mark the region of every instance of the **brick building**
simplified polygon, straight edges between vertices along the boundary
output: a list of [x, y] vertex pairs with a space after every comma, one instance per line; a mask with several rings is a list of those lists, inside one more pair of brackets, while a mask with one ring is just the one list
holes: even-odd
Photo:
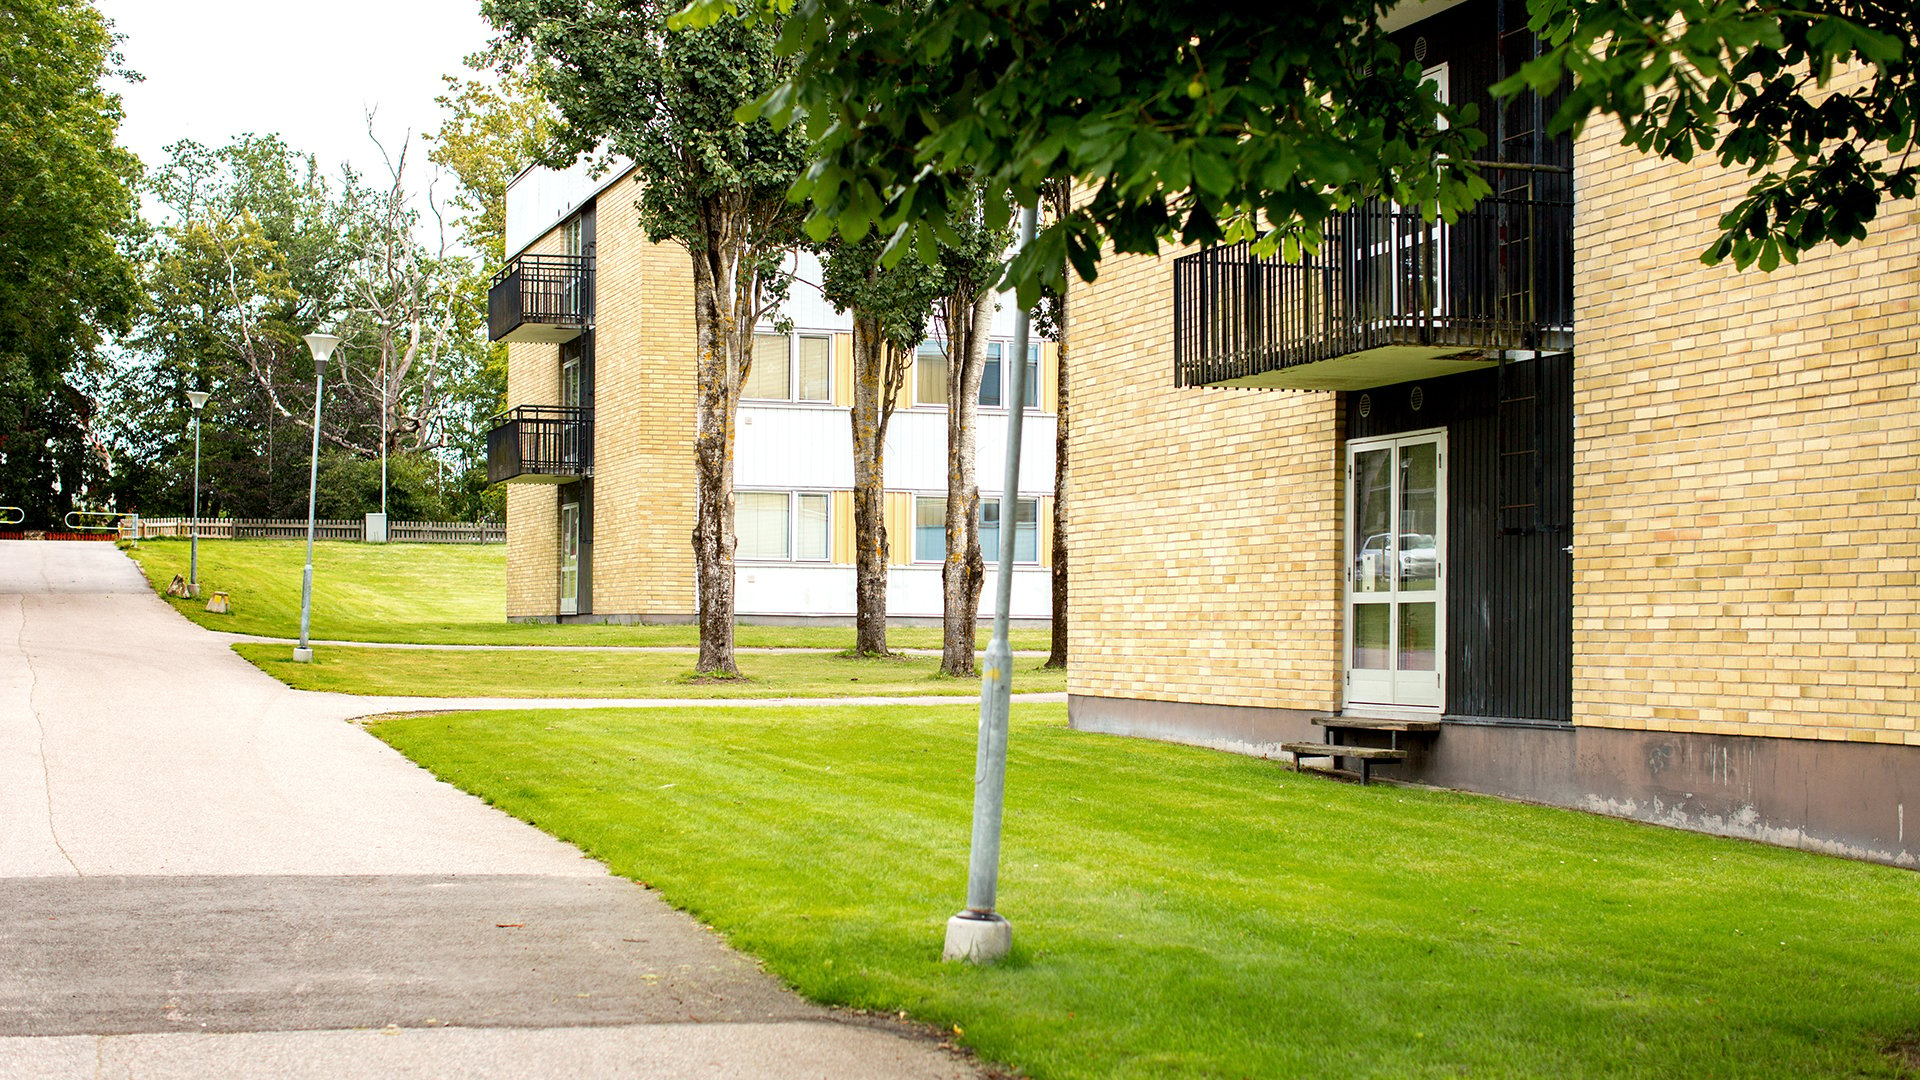
[[[696, 613], [693, 558], [695, 362], [692, 271], [684, 248], [650, 243], [636, 224], [634, 180], [627, 169], [595, 175], [584, 162], [568, 170], [530, 169], [512, 182], [507, 195], [508, 259], [489, 291], [490, 334], [509, 343], [508, 409], [489, 432], [489, 477], [508, 484], [507, 616], [529, 621], [690, 622]], [[740, 404], [736, 448], [736, 604], [742, 621], [850, 621], [854, 612], [851, 319], [821, 299], [819, 264], [804, 253], [790, 263], [795, 276], [786, 304], [757, 329], [754, 364]], [[946, 484], [944, 354], [936, 341], [920, 348], [893, 417], [885, 449], [890, 616], [906, 623], [940, 621]], [[1039, 451], [1024, 455], [1016, 519], [1015, 616], [1029, 625], [1049, 621], [1056, 356], [1051, 342], [1030, 349], [1026, 438]], [[981, 483], [984, 549], [996, 542], [1011, 356], [1012, 310], [1003, 306], [995, 325], [980, 397], [977, 474]], [[991, 567], [982, 602], [994, 596]]]
[[1903, 834], [1906, 796], [1920, 808], [1920, 441], [1913, 415], [1920, 398], [1920, 213], [1910, 201], [1885, 206], [1866, 243], [1819, 250], [1769, 275], [1696, 261], [1746, 177], [1637, 155], [1610, 123], [1595, 123], [1576, 141], [1543, 134], [1550, 102], [1494, 103], [1486, 89], [1533, 53], [1517, 4], [1417, 4], [1394, 33], [1443, 95], [1481, 104], [1494, 197], [1450, 227], [1375, 205], [1333, 222], [1323, 251], [1297, 266], [1227, 247], [1170, 258], [1115, 257], [1074, 297], [1070, 387], [1075, 488], [1070, 711], [1074, 726], [1285, 757], [1282, 744], [1343, 742], [1388, 748], [1372, 765], [1383, 774], [1913, 866], [1920, 848]]

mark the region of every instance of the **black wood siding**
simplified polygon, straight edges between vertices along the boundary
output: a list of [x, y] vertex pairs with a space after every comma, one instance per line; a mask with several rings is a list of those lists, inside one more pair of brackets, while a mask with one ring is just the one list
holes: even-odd
[[[1537, 360], [1511, 362], [1502, 368], [1347, 394], [1344, 409], [1349, 440], [1443, 427], [1447, 430], [1448, 538], [1443, 560], [1447, 592], [1446, 715], [1503, 719], [1571, 721], [1571, 536], [1573, 427], [1571, 354], [1561, 354]], [[1502, 506], [1531, 505], [1531, 509], [1502, 513]]]

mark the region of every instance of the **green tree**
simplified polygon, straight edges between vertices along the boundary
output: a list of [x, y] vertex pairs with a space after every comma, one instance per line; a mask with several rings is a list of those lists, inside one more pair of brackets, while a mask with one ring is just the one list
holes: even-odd
[[84, 390], [98, 378], [102, 342], [128, 326], [138, 306], [138, 285], [125, 248], [139, 233], [134, 190], [140, 167], [136, 157], [113, 144], [122, 113], [119, 98], [100, 85], [120, 65], [110, 25], [90, 3], [73, 0], [10, 0], [0, 13], [0, 189], [0, 501], [32, 510], [29, 525], [49, 525], [93, 493], [104, 478], [104, 462], [91, 426], [96, 411]]
[[904, 388], [914, 351], [925, 338], [931, 309], [942, 282], [937, 270], [913, 259], [889, 268], [882, 266], [879, 236], [871, 235], [859, 242], [833, 241], [822, 247], [824, 298], [853, 315], [853, 381], [850, 417], [854, 471], [853, 499], [856, 584], [855, 655], [887, 655], [887, 595], [889, 540], [884, 520], [884, 443], [895, 405]]
[[[965, 207], [961, 170], [1033, 207], [1046, 180], [1069, 179], [1085, 188], [1080, 213], [1054, 221], [1009, 269], [1027, 306], [1067, 271], [1092, 279], [1102, 250], [1155, 253], [1163, 240], [1205, 244], [1257, 239], [1264, 252], [1316, 245], [1324, 219], [1358, 199], [1381, 197], [1450, 218], [1489, 191], [1472, 163], [1484, 141], [1473, 106], [1437, 103], [1379, 26], [1391, 0], [1306, 0], [1264, 7], [1179, 0], [934, 0], [911, 8], [843, 0], [693, 0], [680, 19], [693, 26], [740, 7], [783, 15], [781, 49], [795, 58], [792, 75], [766, 96], [758, 111], [782, 123], [798, 120], [815, 142], [815, 159], [794, 189], [811, 200], [810, 232], [858, 237], [879, 227], [895, 260], [912, 250], [927, 258]], [[1622, 118], [1629, 143], [1679, 160], [1710, 148], [1757, 178], [1745, 199], [1729, 210], [1706, 257], [1773, 264], [1815, 244], [1859, 237], [1881, 201], [1915, 193], [1912, 147], [1920, 110], [1914, 6], [1880, 0], [1530, 0], [1534, 23], [1553, 47], [1503, 90], [1548, 89], [1569, 73], [1578, 81], [1553, 123], [1564, 131], [1597, 112]], [[1847, 66], [1870, 74], [1862, 87], [1836, 94], [1829, 77]]]
[[697, 408], [694, 441], [697, 493], [694, 547], [700, 638], [697, 671], [736, 675], [733, 641], [735, 600], [733, 458], [738, 399], [750, 366], [754, 324], [777, 304], [787, 282], [779, 263], [800, 240], [801, 211], [786, 196], [806, 157], [799, 130], [736, 120], [737, 111], [774, 87], [788, 67], [774, 52], [777, 24], [721, 16], [698, 31], [669, 33], [665, 25], [674, 5], [651, 0], [483, 0], [482, 12], [503, 35], [503, 47], [528, 49], [536, 82], [560, 116], [555, 128], [556, 162], [603, 149], [634, 161], [640, 223], [650, 240], [682, 244], [691, 257], [695, 299]]

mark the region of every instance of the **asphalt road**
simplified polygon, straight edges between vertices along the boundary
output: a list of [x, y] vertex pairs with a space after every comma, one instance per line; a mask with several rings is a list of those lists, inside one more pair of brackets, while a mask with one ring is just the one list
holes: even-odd
[[435, 699], [373, 699], [292, 691], [233, 655], [220, 636], [195, 628], [155, 598], [131, 563], [109, 544], [0, 541], [0, 1078], [612, 1077], [953, 1078], [979, 1075], [971, 1065], [911, 1028], [836, 1014], [798, 999], [698, 924], [571, 848], [438, 781], [347, 720], [383, 709], [437, 707]]

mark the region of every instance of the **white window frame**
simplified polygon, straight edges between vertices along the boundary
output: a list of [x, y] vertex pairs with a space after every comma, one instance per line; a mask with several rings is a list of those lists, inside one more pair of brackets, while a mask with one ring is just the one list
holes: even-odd
[[[827, 565], [833, 562], [833, 527], [834, 511], [832, 491], [824, 489], [800, 489], [788, 490], [768, 488], [736, 488], [736, 496], [750, 494], [782, 495], [786, 496], [786, 556], [780, 557], [737, 555], [735, 561], [758, 564], [782, 564]], [[799, 502], [802, 497], [818, 497], [822, 499], [826, 509], [824, 555], [818, 558], [801, 556]]]
[[[915, 493], [913, 523], [911, 528], [913, 547], [913, 563], [921, 565], [937, 565], [945, 560], [944, 521], [945, 494], [925, 494]], [[937, 559], [921, 557], [918, 544], [918, 510], [923, 501], [939, 504], [943, 511], [942, 554]], [[1027, 567], [1040, 565], [1041, 532], [1040, 523], [1040, 496], [1016, 496], [1016, 503], [1033, 503], [1034, 510], [1035, 558], [1031, 560], [1016, 559], [1015, 566]], [[998, 549], [989, 550], [983, 539], [982, 548], [983, 560], [989, 570], [997, 565]], [[984, 515], [984, 508], [990, 503], [997, 507], [1000, 502], [1000, 495], [983, 493], [979, 496], [980, 514]], [[976, 529], [983, 529], [983, 522], [976, 522]]]
[[[788, 361], [786, 394], [782, 397], [748, 397], [743, 386], [741, 401], [751, 403], [781, 403], [815, 405], [831, 405], [833, 401], [834, 357], [833, 332], [796, 330], [783, 335], [771, 328], [759, 328], [754, 331], [754, 338], [785, 336], [787, 343]], [[827, 376], [827, 392], [823, 398], [803, 398], [799, 396], [801, 376], [800, 342], [802, 338], [823, 340], [826, 344]]]
[[[923, 401], [920, 396], [920, 365], [923, 352], [930, 345], [936, 347], [941, 358], [950, 369], [952, 361], [947, 342], [939, 339], [929, 338], [920, 345], [915, 347], [913, 358], [913, 369], [910, 375], [912, 398], [912, 407], [927, 409], [947, 409], [951, 403], [945, 400], [935, 402]], [[946, 379], [943, 372], [942, 384], [944, 388]]]
[[[1034, 558], [1030, 560], [1020, 559], [1016, 556], [1014, 566], [1040, 566], [1040, 498], [1036, 496], [1016, 496], [1016, 531], [1017, 527], [1018, 503], [1032, 503], [1034, 510]], [[990, 503], [997, 508], [1001, 502], [1000, 495], [988, 496], [982, 493], [980, 500], [982, 520], [977, 527], [984, 533], [984, 517], [985, 509]], [[998, 548], [989, 550], [983, 537], [982, 546], [983, 559], [989, 568], [996, 567], [998, 559]]]

